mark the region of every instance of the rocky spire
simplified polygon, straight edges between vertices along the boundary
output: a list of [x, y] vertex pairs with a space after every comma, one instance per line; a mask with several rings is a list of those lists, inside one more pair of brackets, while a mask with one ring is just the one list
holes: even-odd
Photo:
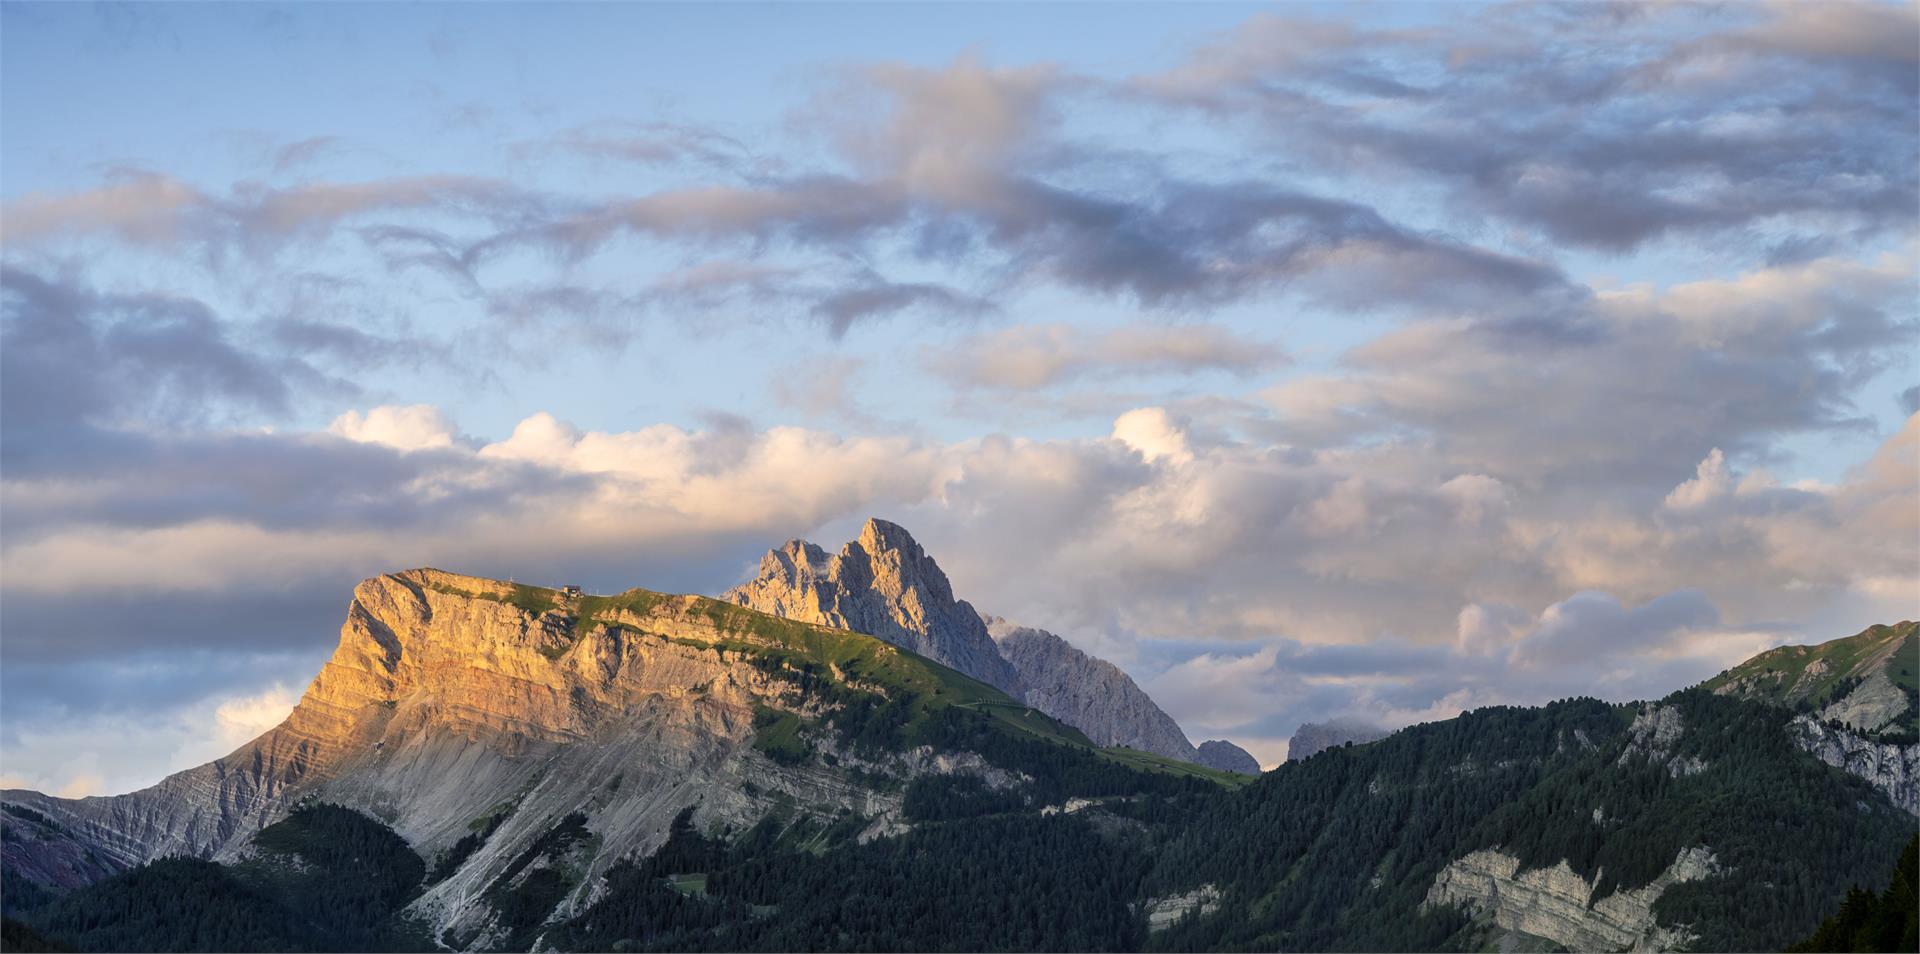
[[722, 597], [739, 605], [796, 620], [863, 632], [910, 650], [1001, 689], [1016, 698], [1025, 698], [1025, 687], [1015, 669], [1001, 657], [978, 614], [966, 601], [956, 600], [946, 574], [903, 527], [877, 518], [868, 520], [857, 538], [832, 557], [815, 544], [795, 539], [766, 554], [756, 578], [726, 592]]

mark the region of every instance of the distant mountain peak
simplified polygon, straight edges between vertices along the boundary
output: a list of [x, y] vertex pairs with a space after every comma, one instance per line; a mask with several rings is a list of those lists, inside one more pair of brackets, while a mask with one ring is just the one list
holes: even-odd
[[1200, 764], [1216, 769], [1258, 776], [1262, 771], [1259, 761], [1246, 751], [1228, 740], [1209, 740], [1201, 743], [1197, 748], [1197, 760]]
[[1377, 741], [1390, 734], [1388, 730], [1362, 720], [1350, 717], [1337, 717], [1323, 722], [1302, 724], [1290, 739], [1287, 761], [1301, 761], [1321, 751], [1350, 743], [1363, 744]]
[[1028, 689], [1026, 702], [1053, 716], [1075, 726], [1103, 746], [1125, 746], [1184, 761], [1206, 764], [1179, 727], [1124, 671], [1111, 663], [1085, 653], [1051, 632], [1018, 625], [995, 616], [985, 620], [1000, 652], [1019, 672]]

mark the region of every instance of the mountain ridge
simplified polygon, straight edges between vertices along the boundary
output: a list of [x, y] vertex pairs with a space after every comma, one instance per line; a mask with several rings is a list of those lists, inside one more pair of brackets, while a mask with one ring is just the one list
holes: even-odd
[[[371, 578], [357, 585], [336, 650], [284, 722], [225, 757], [127, 795], [74, 800], [14, 789], [2, 793], [9, 833], [0, 855], [9, 871], [64, 889], [167, 854], [234, 862], [254, 835], [310, 798], [371, 812], [447, 873], [412, 904], [440, 940], [463, 947], [521, 937], [487, 898], [518, 889], [500, 881], [525, 875], [520, 856], [550, 839], [562, 819], [580, 812], [594, 851], [581, 856], [584, 834], [538, 851], [576, 859], [568, 890], [595, 883], [611, 866], [663, 844], [675, 814], [692, 808], [704, 825], [748, 825], [778, 804], [803, 805], [807, 816], [858, 815], [868, 838], [900, 829], [905, 786], [921, 777], [971, 776], [998, 787], [1050, 783], [1064, 794], [1107, 771], [1210, 785], [1205, 769], [1099, 749], [1082, 736], [978, 681], [871, 636], [789, 621], [719, 601], [638, 590], [600, 598], [419, 568]], [[974, 750], [1004, 751], [1018, 765], [1024, 746], [1061, 751], [1048, 763], [1009, 773]], [[66, 863], [90, 855], [104, 861], [89, 870]]]
[[[227, 756], [126, 796], [74, 800], [21, 791], [0, 792], [0, 851], [11, 899], [38, 897], [39, 927], [96, 923], [100, 903], [156, 904], [177, 889], [249, 893], [248, 878], [296, 875], [311, 857], [260, 867], [289, 836], [265, 833], [304, 811], [338, 805], [366, 820], [340, 822], [390, 846], [408, 888], [365, 922], [459, 950], [860, 947], [1181, 949], [1466, 948], [1510, 943], [1759, 949], [1807, 935], [1856, 871], [1880, 874], [1920, 812], [1911, 780], [1920, 745], [1874, 739], [1772, 697], [1749, 699], [1702, 684], [1647, 704], [1568, 699], [1542, 707], [1490, 707], [1286, 764], [1257, 778], [1232, 776], [1132, 749], [1106, 747], [993, 686], [878, 637], [758, 612], [731, 602], [638, 589], [602, 597], [420, 569], [372, 577], [356, 586], [336, 650], [283, 723]], [[835, 898], [840, 887], [899, 894], [907, 919]], [[1018, 888], [1038, 872], [1073, 898]], [[210, 859], [212, 866], [149, 864], [168, 852]], [[650, 935], [652, 917], [674, 918], [675, 930]]]
[[1085, 732], [1099, 744], [1127, 746], [1164, 757], [1242, 774], [1258, 774], [1258, 764], [1237, 747], [1208, 749], [1217, 764], [1208, 764], [1178, 724], [1121, 668], [1084, 652], [1056, 634], [977, 612], [971, 603], [958, 598], [943, 570], [905, 528], [875, 516], [835, 555], [804, 539], [793, 539], [763, 556], [756, 577], [724, 592], [720, 598], [772, 614], [811, 623], [863, 631], [933, 658], [988, 683]]

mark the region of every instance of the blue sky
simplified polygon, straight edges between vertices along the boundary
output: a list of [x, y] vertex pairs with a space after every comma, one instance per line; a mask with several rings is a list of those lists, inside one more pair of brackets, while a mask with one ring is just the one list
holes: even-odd
[[[11, 781], [91, 792], [145, 783], [278, 717], [327, 653], [352, 581], [417, 563], [501, 576], [718, 592], [791, 535], [835, 545], [872, 513], [909, 525], [982, 609], [1056, 631], [1130, 670], [1197, 737], [1230, 736], [1271, 762], [1300, 720], [1351, 714], [1396, 723], [1597, 687], [1622, 698], [1671, 690], [1765, 644], [1844, 635], [1920, 604], [1913, 483], [1916, 208], [1914, 7], [1884, 4], [1735, 6], [531, 4], [0, 6], [0, 251], [6, 420], [0, 428], [0, 758]], [[148, 713], [158, 737], [113, 741], [128, 710]], [[77, 623], [63, 610], [81, 593], [100, 607]]]

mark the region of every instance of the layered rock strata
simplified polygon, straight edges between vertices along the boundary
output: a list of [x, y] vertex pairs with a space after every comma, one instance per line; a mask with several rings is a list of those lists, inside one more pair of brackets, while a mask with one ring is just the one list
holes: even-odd
[[1552, 867], [1522, 871], [1519, 858], [1496, 850], [1475, 851], [1449, 864], [1436, 877], [1424, 901], [1429, 906], [1455, 904], [1492, 921], [1501, 929], [1550, 940], [1575, 951], [1661, 951], [1682, 948], [1693, 936], [1682, 926], [1658, 925], [1652, 909], [1655, 901], [1673, 884], [1715, 876], [1721, 871], [1710, 851], [1696, 847], [1681, 850], [1673, 863], [1650, 884], [1591, 900], [1596, 884], [1575, 872], [1563, 861]]

